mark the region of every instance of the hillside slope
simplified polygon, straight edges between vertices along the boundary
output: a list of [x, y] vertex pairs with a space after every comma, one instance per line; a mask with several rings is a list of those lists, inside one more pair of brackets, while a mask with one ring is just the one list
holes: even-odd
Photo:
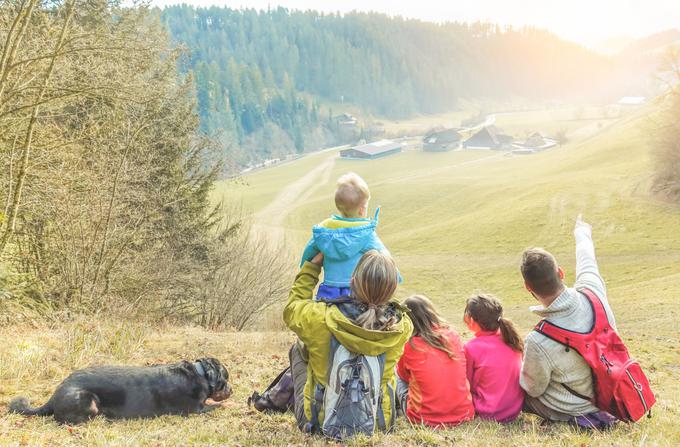
[[[434, 154], [414, 151], [375, 161], [336, 160], [329, 181], [317, 188], [304, 205], [287, 210], [286, 233], [296, 256], [308, 236], [310, 226], [335, 211], [331, 202], [335, 178], [351, 169], [366, 178], [372, 193], [371, 207], [382, 205], [379, 233], [396, 258], [405, 280], [398, 293], [401, 299], [414, 292], [428, 294], [457, 329], [463, 330], [462, 317], [465, 297], [479, 291], [495, 293], [504, 300], [507, 314], [528, 332], [537, 318], [526, 310], [534, 301], [524, 290], [517, 265], [523, 248], [540, 245], [555, 253], [571, 282], [574, 276], [572, 225], [576, 215], [581, 212], [592, 223], [596, 249], [622, 335], [634, 353], [649, 370], [661, 397], [660, 407], [678, 411], [678, 403], [671, 396], [680, 390], [679, 337], [674, 323], [680, 311], [677, 301], [680, 291], [680, 209], [654, 200], [648, 193], [652, 166], [648, 110], [617, 122], [594, 137], [536, 155], [507, 157], [494, 152], [454, 152]], [[265, 183], [278, 188], [305, 170], [292, 165], [248, 177], [244, 200], [246, 205], [254, 190], [262, 197]], [[657, 422], [667, 417], [659, 410]]]
[[[282, 222], [292, 257], [297, 255], [313, 223], [333, 212], [330, 196], [336, 175], [354, 169], [368, 180], [373, 194], [372, 205], [383, 204], [379, 233], [395, 256], [406, 280], [397, 295], [400, 299], [415, 291], [427, 293], [464, 338], [470, 337], [461, 321], [464, 299], [475, 290], [497, 293], [505, 303], [506, 313], [525, 334], [536, 320], [526, 309], [534, 300], [523, 290], [518, 269], [518, 257], [525, 246], [541, 245], [555, 252], [572, 282], [574, 261], [571, 233], [574, 216], [580, 211], [593, 224], [596, 249], [621, 334], [648, 373], [659, 400], [653, 418], [631, 426], [621, 426], [608, 433], [582, 434], [562, 425], [542, 426], [536, 417], [525, 415], [509, 426], [475, 420], [450, 430], [434, 431], [412, 427], [401, 419], [394, 434], [352, 440], [348, 446], [530, 445], [541, 446], [671, 446], [680, 445], [677, 419], [680, 414], [680, 337], [677, 329], [680, 289], [680, 210], [654, 201], [647, 194], [651, 148], [642, 119], [615, 124], [596, 137], [534, 156], [509, 158], [490, 152], [406, 153], [378, 161], [366, 162], [331, 160], [332, 152], [322, 153], [245, 177], [242, 184], [224, 184], [222, 191], [243, 196], [244, 205], [260, 212], [261, 224]], [[34, 403], [45, 401], [55, 385], [73, 369], [95, 363], [145, 364], [211, 355], [226, 362], [235, 392], [225, 408], [206, 415], [108, 423], [101, 419], [73, 428], [59, 426], [50, 419], [21, 417], [0, 411], [0, 444], [19, 445], [135, 445], [147, 446], [202, 445], [328, 445], [323, 439], [307, 437], [296, 430], [292, 415], [261, 415], [244, 404], [253, 389], [262, 390], [286, 363], [292, 336], [280, 332], [240, 334], [212, 332], [197, 328], [149, 327], [134, 322], [77, 322], [68, 327], [0, 328], [0, 337], [7, 341], [0, 348], [0, 407], [19, 394], [29, 395]], [[298, 192], [299, 201], [286, 192]]]

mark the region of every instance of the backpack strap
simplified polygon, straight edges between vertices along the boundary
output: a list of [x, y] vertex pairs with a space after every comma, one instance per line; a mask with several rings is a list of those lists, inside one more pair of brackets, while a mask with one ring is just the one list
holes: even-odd
[[[319, 420], [320, 411], [323, 406], [324, 402], [325, 387], [317, 383], [314, 387], [314, 394], [311, 403], [311, 413], [312, 417], [310, 422], [311, 426], [311, 433], [317, 433], [321, 432], [322, 421]], [[330, 346], [328, 358], [328, 371], [331, 371], [334, 356], [340, 345], [335, 336], [331, 334], [330, 339]], [[343, 297], [334, 300], [332, 299], [320, 299], [319, 301], [323, 300], [328, 304], [338, 304], [340, 300], [344, 300], [351, 297]]]
[[584, 335], [576, 332], [570, 331], [554, 324], [544, 319], [543, 319], [534, 327], [534, 331], [539, 333], [552, 340], [565, 346], [565, 351], [568, 352], [572, 349], [578, 350], [574, 345], [578, 344], [577, 339], [578, 335]]
[[310, 428], [309, 433], [321, 433], [321, 423], [319, 420], [319, 416], [320, 410], [323, 406], [323, 402], [325, 389], [326, 388], [317, 383], [314, 388], [314, 395], [311, 402], [311, 413]]
[[577, 392], [573, 389], [564, 383], [562, 383], [562, 385], [568, 392], [574, 396], [589, 402], [593, 402], [594, 397], [589, 397]]
[[534, 330], [555, 341], [565, 346], [566, 351], [573, 349], [580, 353], [584, 345], [589, 342], [596, 330], [602, 330], [606, 331], [610, 327], [604, 307], [601, 301], [594, 292], [587, 288], [582, 288], [577, 291], [585, 296], [590, 306], [593, 313], [593, 323], [589, 330], [585, 332], [572, 331], [568, 329], [561, 327], [545, 319], [541, 320], [534, 328]]
[[587, 298], [593, 310], [594, 318], [593, 327], [591, 331], [596, 330], [600, 330], [606, 332], [611, 328], [603, 302], [593, 291], [585, 287], [584, 288], [576, 289]]
[[[385, 361], [386, 353], [382, 353], [377, 357], [380, 367], [380, 374], [381, 378], [380, 382], [376, 386], [380, 389], [379, 393], [379, 397], [377, 405], [376, 421], [379, 429], [384, 432], [388, 430], [383, 409], [384, 396], [382, 393], [382, 386], [381, 382], [384, 375]], [[388, 392], [389, 394], [388, 399], [390, 399], [390, 403], [391, 409], [394, 405], [394, 397], [390, 386], [388, 382]], [[391, 416], [394, 420], [394, 412], [392, 412]]]
[[[593, 323], [590, 329], [586, 332], [571, 331], [554, 324], [544, 319], [535, 326], [534, 330], [555, 341], [565, 346], [565, 349], [568, 353], [572, 348], [581, 355], [585, 352], [595, 333], [610, 328], [604, 305], [594, 292], [587, 288], [577, 289], [582, 294], [587, 298], [593, 312]], [[577, 392], [567, 385], [562, 382], [562, 386], [571, 394], [586, 401], [593, 402], [595, 396], [589, 397]]]
[[263, 394], [270, 390], [277, 384], [278, 384], [281, 379], [285, 374], [290, 372], [290, 366], [288, 366], [278, 374], [276, 378], [270, 383], [263, 393]]
[[349, 295], [345, 295], [337, 298], [317, 297], [317, 302], [321, 302], [325, 303], [329, 305], [336, 305], [348, 303], [352, 302], [355, 300]]

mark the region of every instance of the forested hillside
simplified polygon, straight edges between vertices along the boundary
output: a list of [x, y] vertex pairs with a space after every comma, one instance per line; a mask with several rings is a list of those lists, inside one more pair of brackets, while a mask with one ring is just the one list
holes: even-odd
[[163, 9], [162, 18], [174, 39], [186, 45], [191, 54], [184, 69], [192, 71], [196, 81], [202, 129], [209, 132], [225, 130], [225, 140], [259, 152], [264, 157], [276, 154], [277, 146], [293, 146], [300, 151], [336, 137], [326, 104], [352, 104], [374, 115], [394, 118], [453, 110], [461, 99], [491, 99], [524, 98], [534, 100], [567, 99], [571, 97], [607, 93], [605, 79], [612, 67], [611, 62], [577, 45], [563, 41], [546, 31], [529, 28], [505, 29], [493, 24], [481, 23], [468, 24], [458, 23], [437, 24], [391, 17], [379, 14], [353, 13], [343, 15], [293, 11], [281, 8], [265, 11], [175, 6]]

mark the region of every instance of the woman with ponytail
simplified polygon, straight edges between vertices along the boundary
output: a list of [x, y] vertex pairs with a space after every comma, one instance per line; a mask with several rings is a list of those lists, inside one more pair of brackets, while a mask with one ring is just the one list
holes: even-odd
[[401, 406], [410, 422], [435, 427], [453, 426], [474, 418], [474, 410], [466, 374], [465, 358], [460, 337], [437, 313], [431, 301], [423, 295], [415, 295], [406, 299], [405, 304], [414, 327], [413, 335], [405, 347], [404, 352], [397, 366], [397, 373], [400, 379], [398, 389]]
[[517, 417], [522, 408], [524, 394], [519, 384], [522, 359], [523, 343], [512, 321], [504, 317], [502, 305], [499, 299], [491, 295], [482, 294], [470, 297], [467, 301], [463, 320], [476, 337], [466, 343], [464, 347], [467, 365], [467, 375], [470, 385], [475, 411], [480, 418], [494, 420], [500, 422], [511, 422]]
[[290, 352], [291, 370], [294, 388], [296, 418], [299, 428], [308, 432], [318, 432], [323, 421], [323, 403], [315, 400], [315, 391], [328, 385], [329, 356], [332, 338], [351, 352], [371, 356], [384, 356], [383, 376], [380, 385], [382, 410], [378, 428], [389, 431], [394, 425], [395, 414], [392, 410], [396, 405], [396, 387], [395, 366], [412, 331], [412, 323], [400, 304], [392, 300], [397, 287], [399, 274], [395, 262], [388, 253], [371, 250], [362, 256], [353, 272], [350, 285], [351, 295], [332, 300], [313, 300], [313, 290], [318, 283], [323, 263], [323, 254], [318, 254], [310, 261], [305, 262], [297, 276], [283, 314], [285, 323], [299, 338], [299, 342], [294, 345]]

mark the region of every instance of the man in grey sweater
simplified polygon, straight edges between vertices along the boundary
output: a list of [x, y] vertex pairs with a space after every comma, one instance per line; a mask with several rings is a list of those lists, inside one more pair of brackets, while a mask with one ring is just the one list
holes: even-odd
[[[576, 290], [585, 287], [594, 292], [603, 304], [610, 324], [616, 330], [614, 316], [608, 302], [605, 284], [599, 272], [594, 250], [591, 226], [583, 221], [579, 215], [576, 221], [574, 232], [576, 244], [576, 278], [573, 288], [568, 288], [563, 284], [564, 274], [551, 253], [539, 248], [528, 249], [523, 253], [521, 269], [526, 288], [540, 304], [530, 308], [532, 312], [554, 324], [571, 331], [588, 332], [592, 327], [594, 315], [587, 298]], [[593, 397], [593, 381], [590, 367], [575, 350], [569, 349], [533, 330], [526, 338], [524, 357], [519, 384], [526, 391], [525, 410], [551, 421], [572, 421], [574, 417], [596, 413], [600, 411], [589, 401], [579, 396]]]

